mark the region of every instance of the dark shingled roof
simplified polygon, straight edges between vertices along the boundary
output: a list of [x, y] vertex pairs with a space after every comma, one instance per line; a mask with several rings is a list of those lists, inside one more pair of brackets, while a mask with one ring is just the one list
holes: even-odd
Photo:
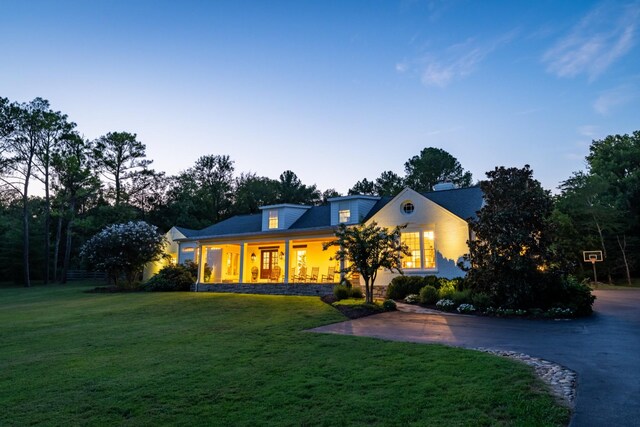
[[467, 188], [445, 190], [423, 193], [422, 195], [453, 213], [463, 219], [468, 220], [477, 218], [476, 212], [481, 209], [483, 201], [483, 194], [480, 187], [469, 187]]
[[184, 235], [189, 238], [195, 238], [217, 236], [229, 235], [247, 233], [257, 233], [262, 231], [262, 214], [250, 214], [248, 215], [238, 215], [222, 221], [200, 230], [192, 231], [191, 235]]
[[309, 209], [293, 224], [288, 229], [302, 229], [324, 227], [330, 227], [331, 218], [330, 205], [324, 205], [322, 206], [314, 206]]
[[188, 238], [190, 237], [194, 234], [198, 232], [197, 230], [190, 229], [182, 227], [176, 226], [175, 227], [176, 229]]
[[[421, 194], [456, 215], [466, 220], [476, 218], [476, 211], [481, 208], [483, 200], [482, 192], [478, 187], [437, 191]], [[229, 218], [201, 230], [193, 230], [181, 227], [175, 227], [189, 239], [203, 238], [250, 233], [270, 233], [274, 231], [262, 231], [262, 214], [251, 214], [249, 215], [240, 215]], [[290, 226], [289, 230], [315, 229], [319, 228], [330, 227], [331, 215], [329, 205], [311, 207], [295, 222]], [[368, 220], [394, 198], [386, 196], [379, 199], [362, 221], [364, 222]]]
[[363, 219], [362, 221], [363, 223], [367, 221], [374, 215], [394, 198], [395, 197], [386, 196], [382, 196], [376, 203]]

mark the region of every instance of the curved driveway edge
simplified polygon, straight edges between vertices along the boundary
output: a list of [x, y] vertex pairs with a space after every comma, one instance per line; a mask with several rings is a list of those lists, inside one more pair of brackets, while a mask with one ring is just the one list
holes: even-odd
[[473, 349], [479, 347], [518, 352], [554, 362], [569, 368], [579, 374], [574, 413], [571, 424], [575, 426], [636, 426], [640, 417], [640, 290], [621, 290], [617, 291], [596, 291], [595, 315], [585, 319], [552, 321], [548, 320], [536, 321], [520, 319], [505, 319], [469, 316], [445, 316], [438, 314], [391, 312], [315, 328], [313, 332], [330, 333], [365, 336], [389, 340], [405, 341], [421, 343], [436, 343]]

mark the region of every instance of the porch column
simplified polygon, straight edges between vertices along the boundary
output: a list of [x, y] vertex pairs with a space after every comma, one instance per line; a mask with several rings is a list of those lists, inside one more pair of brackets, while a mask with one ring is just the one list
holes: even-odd
[[[345, 263], [344, 259], [341, 259], [339, 264], [340, 272], [340, 284], [342, 284], [344, 280], [345, 276], [344, 270], [345, 268]], [[341, 251], [343, 249], [341, 245], [340, 247]]]
[[240, 251], [239, 258], [240, 256], [239, 275], [239, 283], [244, 283], [243, 281], [244, 267], [244, 255], [245, 243], [241, 241], [240, 246]]
[[195, 286], [195, 292], [198, 292], [198, 286], [201, 280], [201, 276], [203, 267], [202, 261], [203, 253], [202, 248], [202, 244], [198, 241], [197, 240], [196, 253], [197, 256], [196, 261], [198, 266], [197, 275]]
[[290, 250], [289, 252], [290, 243], [289, 239], [285, 239], [284, 244], [285, 247], [284, 252], [285, 253], [284, 258], [284, 282], [285, 284], [289, 283], [289, 270], [290, 272], [289, 263], [289, 256]]

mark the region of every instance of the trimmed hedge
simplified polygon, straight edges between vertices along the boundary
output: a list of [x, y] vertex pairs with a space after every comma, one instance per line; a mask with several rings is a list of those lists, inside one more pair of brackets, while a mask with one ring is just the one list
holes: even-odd
[[414, 294], [419, 294], [421, 289], [425, 286], [429, 285], [439, 289], [438, 277], [432, 276], [403, 276], [405, 275], [393, 278], [386, 291], [386, 295], [387, 299], [400, 300], [404, 299], [407, 295]]
[[189, 291], [195, 282], [195, 278], [191, 273], [190, 268], [179, 264], [177, 265], [169, 265], [164, 267], [154, 276], [145, 283], [141, 285], [140, 289], [144, 291]]

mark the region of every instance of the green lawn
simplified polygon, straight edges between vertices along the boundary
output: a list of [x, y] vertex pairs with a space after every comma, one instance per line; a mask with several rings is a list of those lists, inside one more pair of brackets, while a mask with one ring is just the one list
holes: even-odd
[[561, 425], [567, 423], [569, 410], [557, 405], [526, 366], [479, 352], [436, 346], [381, 341], [374, 339], [309, 333], [303, 330], [344, 319], [339, 313], [316, 298], [183, 293], [84, 294], [85, 285], [0, 289], [0, 425], [121, 425], [405, 425]]

